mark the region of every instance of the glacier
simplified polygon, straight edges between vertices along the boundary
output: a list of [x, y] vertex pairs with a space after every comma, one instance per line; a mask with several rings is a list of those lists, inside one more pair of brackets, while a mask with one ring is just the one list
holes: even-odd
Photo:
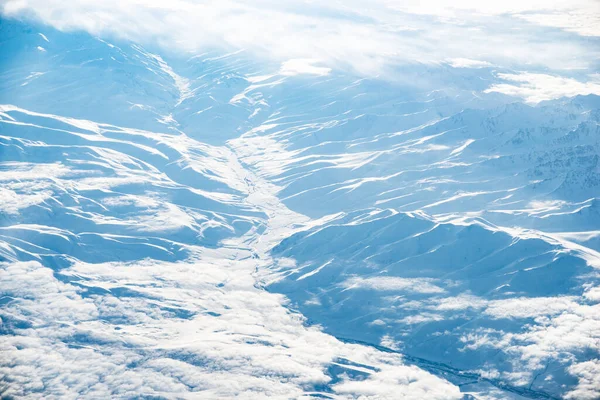
[[0, 21], [0, 349], [0, 393], [7, 398], [234, 398], [595, 399], [600, 395], [600, 96], [593, 93], [529, 103], [498, 90], [516, 71], [465, 59], [434, 65], [415, 63], [395, 67], [401, 82], [328, 68], [311, 59], [293, 59], [282, 64], [256, 58], [247, 52], [215, 49], [185, 57], [131, 41], [60, 30], [39, 23], [3, 17]]

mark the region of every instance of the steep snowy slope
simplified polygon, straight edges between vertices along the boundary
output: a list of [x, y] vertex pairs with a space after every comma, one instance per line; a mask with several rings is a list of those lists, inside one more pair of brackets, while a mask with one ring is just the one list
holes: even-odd
[[[282, 263], [275, 274], [268, 276], [270, 289], [284, 293], [294, 302], [299, 311], [337, 337], [382, 345], [416, 357], [471, 371], [500, 382], [505, 381], [528, 390], [564, 394], [561, 386], [573, 380], [565, 371], [575, 360], [584, 362], [597, 348], [599, 326], [598, 307], [585, 297], [597, 283], [598, 253], [584, 248], [565, 249], [559, 242], [532, 232], [507, 232], [496, 227], [473, 223], [465, 226], [437, 223], [423, 215], [398, 213], [391, 210], [374, 210], [369, 212], [352, 213], [322, 226], [291, 236], [272, 250], [279, 256], [295, 260], [293, 265]], [[561, 342], [561, 333], [568, 332], [572, 340]]]
[[135, 44], [3, 19], [0, 24], [0, 327], [2, 390], [9, 396], [39, 398], [57, 397], [350, 398], [593, 398], [598, 394], [594, 377], [599, 370], [600, 166], [600, 97], [589, 95], [529, 106], [485, 89], [500, 81], [498, 69], [415, 64], [396, 67], [397, 81], [358, 77], [296, 59], [277, 66], [237, 52], [212, 51], [183, 58]]
[[[426, 99], [421, 102], [422, 113], [406, 122], [403, 115], [362, 114], [357, 116], [335, 116], [323, 123], [279, 123], [275, 119], [233, 141], [234, 145], [251, 149], [245, 162], [253, 164], [266, 176], [286, 187], [281, 193], [285, 202], [305, 212], [318, 215], [339, 210], [341, 197], [349, 197], [343, 203], [349, 209], [383, 204], [407, 211], [422, 209], [434, 214], [452, 211], [477, 211], [494, 207], [500, 209], [508, 205], [526, 205], [528, 201], [542, 198], [580, 201], [589, 199], [590, 194], [599, 192], [598, 174], [599, 134], [597, 108], [579, 108], [576, 100], [535, 108], [520, 104], [512, 104], [489, 110], [468, 109], [447, 117], [433, 118], [425, 107], [430, 107]], [[264, 152], [268, 162], [253, 150], [255, 146]], [[319, 199], [316, 209], [305, 200]]]

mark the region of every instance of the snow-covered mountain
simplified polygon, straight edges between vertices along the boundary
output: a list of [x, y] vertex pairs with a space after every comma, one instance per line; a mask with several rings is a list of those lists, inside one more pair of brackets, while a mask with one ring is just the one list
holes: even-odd
[[397, 81], [365, 78], [295, 59], [281, 65], [253, 58], [242, 52], [213, 51], [182, 57], [126, 41], [63, 32], [29, 22], [0, 19], [0, 59], [0, 368], [3, 396], [33, 398], [457, 398], [598, 398], [600, 387], [600, 96], [586, 95], [527, 105], [505, 95], [485, 91], [510, 71], [486, 66], [476, 69], [414, 63], [396, 67]]

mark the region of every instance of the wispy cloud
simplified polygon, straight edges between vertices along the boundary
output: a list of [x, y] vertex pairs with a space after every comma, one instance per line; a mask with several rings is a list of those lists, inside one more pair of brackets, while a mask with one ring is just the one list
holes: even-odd
[[[260, 57], [281, 62], [293, 59], [317, 59], [325, 63], [326, 67], [351, 68], [362, 73], [381, 74], [388, 67], [403, 63], [438, 63], [450, 59], [471, 59], [506, 65], [536, 65], [553, 68], [586, 68], [594, 61], [598, 54], [569, 34], [544, 35], [540, 24], [572, 30], [574, 15], [589, 15], [595, 4], [594, 0], [580, 0], [576, 2], [559, 2], [550, 8], [546, 3], [534, 0], [485, 3], [464, 0], [451, 5], [437, 0], [396, 3], [382, 0], [366, 5], [352, 1], [325, 6], [299, 0], [282, 3], [266, 0], [257, 2], [225, 0], [198, 3], [190, 0], [159, 1], [155, 0], [91, 1], [66, 2], [57, 0], [3, 0], [3, 14], [11, 16], [33, 16], [61, 30], [85, 30], [95, 35], [119, 37], [146, 44], [158, 44], [171, 51], [194, 52], [217, 48], [232, 50], [245, 49]], [[553, 20], [539, 18], [543, 11], [566, 17]], [[586, 29], [582, 34], [596, 34], [594, 29]]]
[[351, 278], [342, 283], [342, 286], [348, 289], [365, 289], [383, 291], [406, 291], [416, 293], [424, 293], [428, 294], [444, 292], [444, 289], [434, 284], [432, 279], [418, 278], [407, 278], [382, 276], [380, 277], [372, 277], [368, 278], [356, 277]]
[[575, 364], [569, 367], [569, 372], [573, 375], [578, 377], [578, 385], [564, 397], [568, 399], [572, 399], [591, 400], [596, 399], [599, 393], [597, 388], [600, 388], [600, 359], [595, 359], [589, 361]]
[[482, 61], [463, 58], [459, 58], [455, 59], [448, 60], [450, 65], [455, 68], [480, 68], [489, 67], [493, 65], [486, 61]]
[[395, 8], [414, 13], [438, 16], [459, 21], [470, 14], [493, 16], [494, 15], [509, 15], [529, 21], [540, 25], [564, 29], [585, 36], [600, 36], [600, 4], [592, 0], [554, 0], [550, 2], [543, 0], [515, 0], [482, 2], [475, 0], [458, 0], [450, 2], [442, 0], [428, 0], [424, 1], [410, 0], [394, 6]]
[[549, 100], [564, 97], [593, 94], [600, 95], [600, 80], [596, 79], [583, 82], [574, 79], [551, 75], [530, 73], [522, 73], [518, 74], [499, 74], [499, 78], [512, 83], [505, 83], [495, 84], [484, 92], [497, 92], [522, 98], [529, 103], [538, 103], [545, 100]]

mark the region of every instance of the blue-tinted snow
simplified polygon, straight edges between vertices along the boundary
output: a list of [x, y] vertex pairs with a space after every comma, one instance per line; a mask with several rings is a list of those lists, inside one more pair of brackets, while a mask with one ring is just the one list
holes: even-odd
[[1, 19], [2, 54], [0, 65], [0, 234], [2, 326], [0, 369], [6, 394], [18, 397], [136, 397], [357, 398], [459, 398], [470, 395], [486, 398], [593, 398], [598, 394], [600, 323], [598, 272], [600, 265], [600, 98], [590, 94], [530, 105], [487, 88], [507, 83], [500, 75], [514, 72], [464, 60], [435, 66], [418, 64], [396, 67], [401, 81], [367, 79], [300, 60], [282, 65], [260, 62], [243, 52], [210, 52], [189, 58], [173, 57], [124, 41], [102, 40], [83, 33], [64, 33], [42, 26]]

